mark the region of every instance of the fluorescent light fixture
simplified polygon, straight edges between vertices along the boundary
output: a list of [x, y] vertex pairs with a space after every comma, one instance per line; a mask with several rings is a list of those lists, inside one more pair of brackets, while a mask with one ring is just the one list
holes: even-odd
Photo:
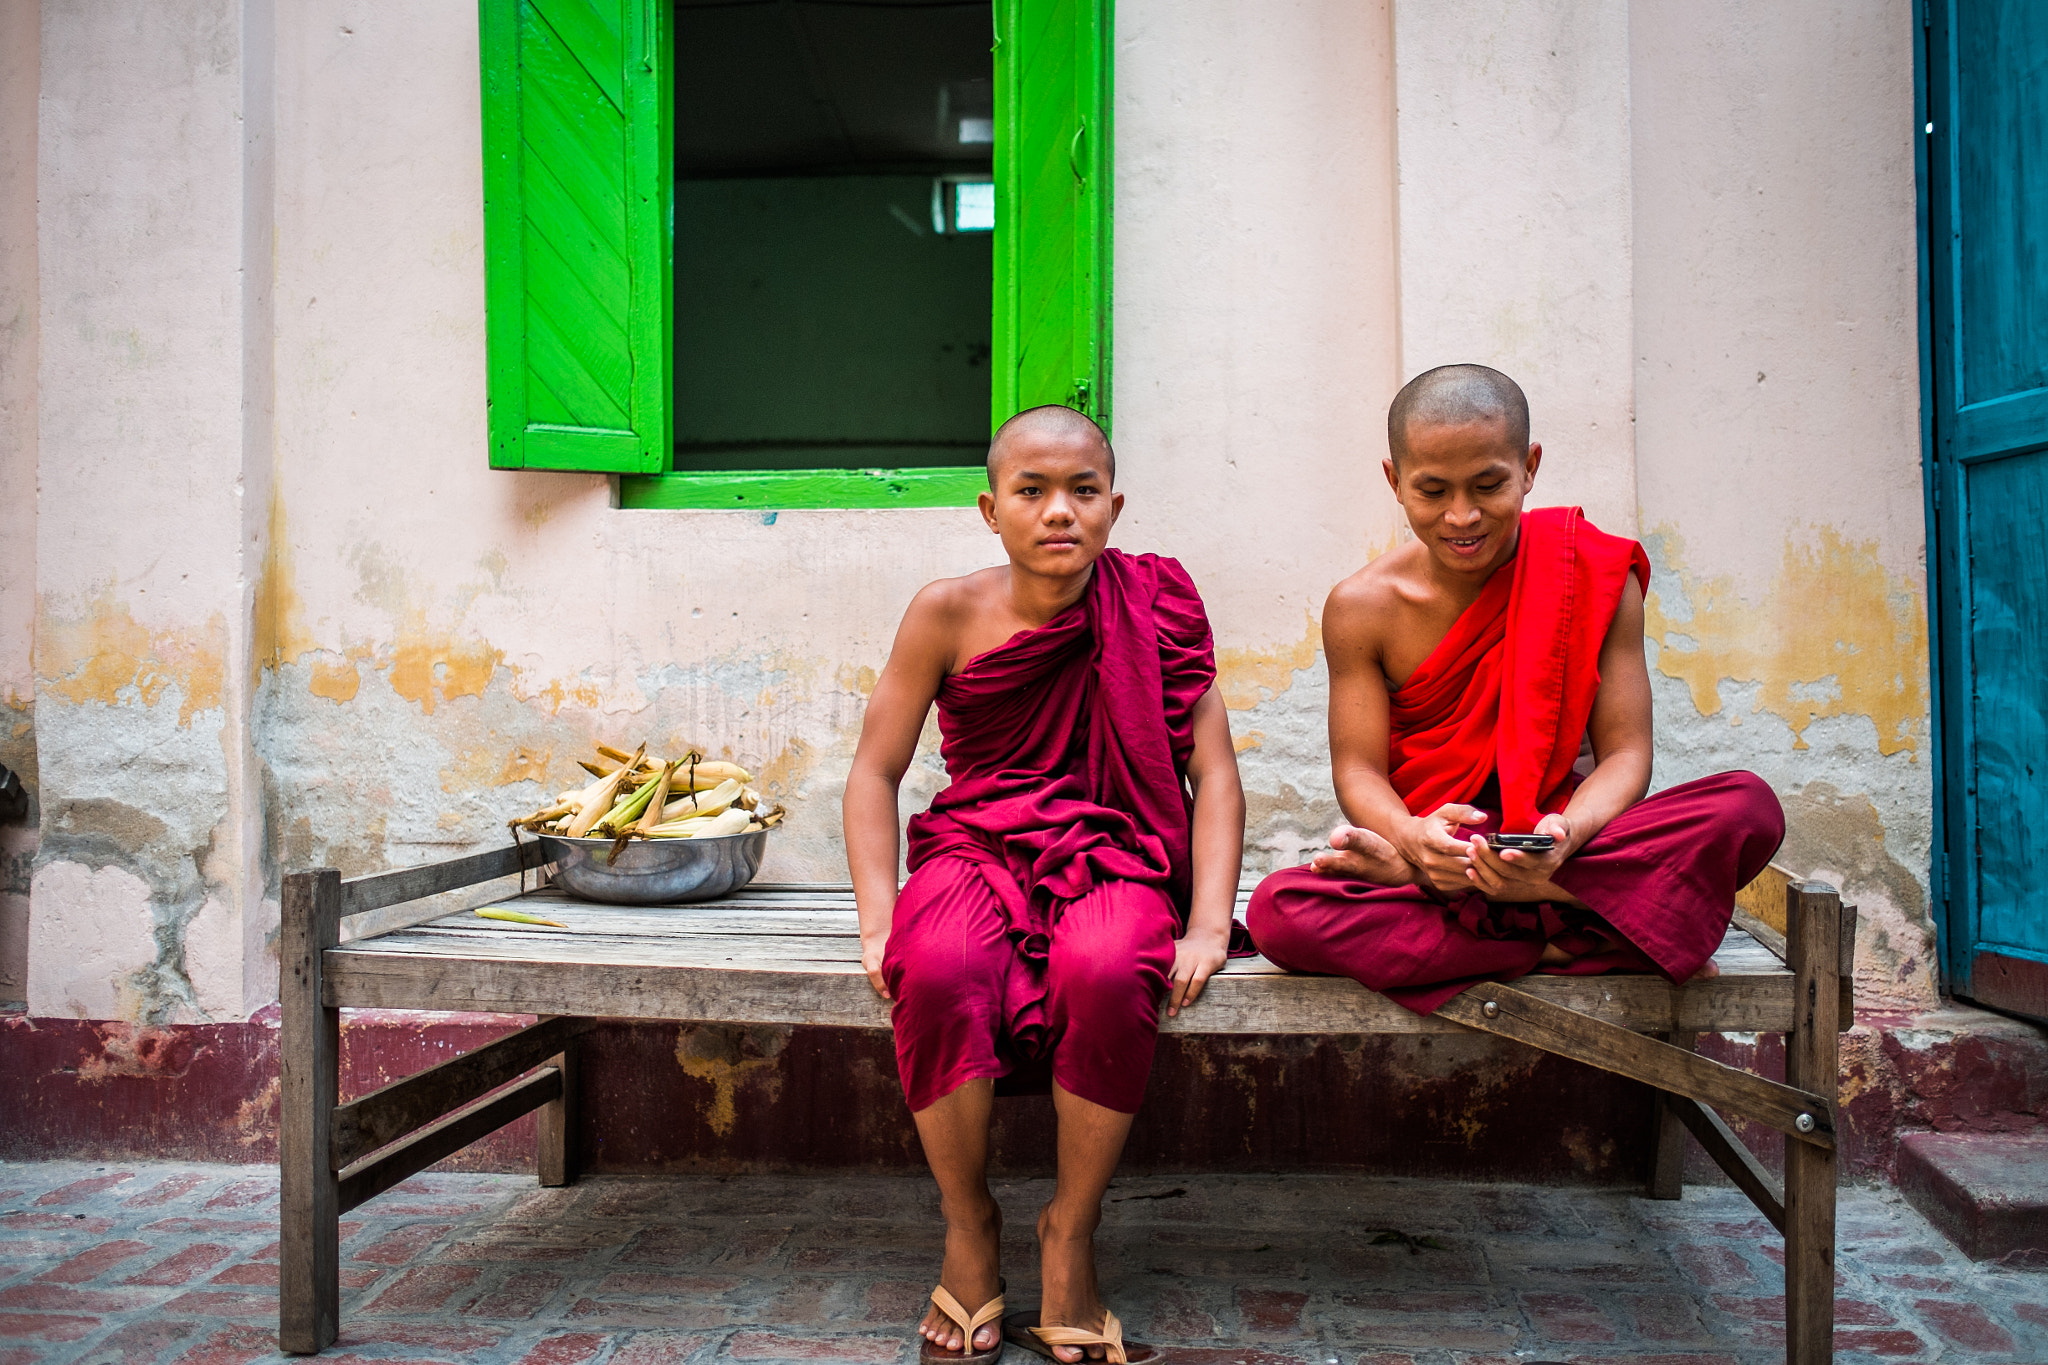
[[992, 181], [968, 181], [958, 183], [954, 190], [954, 232], [992, 231], [996, 221], [995, 186]]

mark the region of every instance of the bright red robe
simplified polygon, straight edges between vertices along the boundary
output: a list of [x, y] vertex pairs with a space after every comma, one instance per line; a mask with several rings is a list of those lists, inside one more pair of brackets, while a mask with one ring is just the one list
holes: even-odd
[[[1256, 891], [1246, 915], [1253, 937], [1268, 959], [1293, 970], [1347, 975], [1424, 1014], [1476, 980], [1517, 978], [1534, 970], [1547, 941], [1575, 956], [1561, 973], [1654, 969], [1677, 983], [1699, 972], [1722, 939], [1737, 889], [1762, 871], [1783, 837], [1783, 812], [1767, 785], [1749, 773], [1709, 777], [1647, 798], [1619, 816], [1568, 860], [1552, 880], [1593, 911], [1567, 905], [1488, 902], [1478, 891], [1447, 900], [1413, 886], [1391, 888], [1296, 868], [1275, 872]], [[1573, 772], [1599, 686], [1598, 657], [1631, 573], [1646, 589], [1650, 565], [1638, 543], [1598, 531], [1577, 508], [1541, 508], [1523, 513], [1514, 563], [1497, 571], [1415, 673], [1390, 695], [1389, 780], [1412, 814], [1425, 815], [1447, 803], [1476, 804], [1498, 777], [1498, 807], [1466, 834], [1531, 830], [1543, 814], [1563, 810], [1578, 782]]]
[[1110, 549], [1097, 560], [1087, 594], [1060, 616], [977, 657], [941, 685], [936, 703], [950, 785], [908, 823], [910, 878], [898, 900], [883, 970], [892, 988], [899, 1068], [912, 1109], [921, 1109], [965, 1081], [1049, 1061], [1053, 1077], [1072, 1093], [1127, 1113], [1136, 1110], [1153, 1053], [1158, 1005], [1190, 894], [1190, 799], [1184, 775], [1193, 747], [1193, 709], [1215, 679], [1212, 638], [1200, 597], [1177, 561]]

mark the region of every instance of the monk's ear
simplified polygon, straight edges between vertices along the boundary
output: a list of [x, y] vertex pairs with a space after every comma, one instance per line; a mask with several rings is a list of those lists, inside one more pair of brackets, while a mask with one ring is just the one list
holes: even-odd
[[1390, 488], [1398, 499], [1400, 495], [1400, 485], [1398, 472], [1394, 461], [1390, 457], [1382, 460], [1383, 471]]
[[1525, 478], [1525, 486], [1533, 485], [1542, 457], [1542, 448], [1540, 444], [1532, 442], [1529, 447], [1524, 466]]
[[996, 516], [996, 504], [993, 492], [985, 491], [978, 495], [977, 504], [986, 525], [992, 533], [1000, 534]]
[[1110, 501], [1111, 510], [1110, 525], [1114, 527], [1124, 505], [1124, 493], [1113, 491]]

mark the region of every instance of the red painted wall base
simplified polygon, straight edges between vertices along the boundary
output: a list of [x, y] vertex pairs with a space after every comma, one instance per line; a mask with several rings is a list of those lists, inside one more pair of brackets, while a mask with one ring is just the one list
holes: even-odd
[[[1648, 1157], [1649, 1098], [1644, 1088], [1555, 1058], [1477, 1036], [1164, 1038], [1127, 1153], [1128, 1168], [1149, 1171], [1358, 1169], [1379, 1174], [1605, 1184], [1639, 1179]], [[922, 1162], [885, 1033], [840, 1029], [616, 1023], [586, 1035], [581, 1073], [581, 1138], [585, 1168], [601, 1171], [917, 1168]], [[278, 1033], [274, 1009], [243, 1024], [158, 1027], [0, 1015], [0, 1158], [169, 1158], [269, 1163], [276, 1159]], [[1845, 1041], [1844, 1157], [1852, 1172], [1890, 1176], [1902, 1130], [2028, 1129], [2048, 1115], [2048, 1033], [1997, 1016], [1946, 1010], [1939, 1016], [1865, 1020]], [[352, 1097], [481, 1044], [530, 1020], [507, 1016], [344, 1012], [343, 1093]], [[1048, 1099], [1008, 1098], [997, 1106], [996, 1165], [1007, 1172], [1048, 1170], [1053, 1126]], [[530, 1116], [452, 1159], [456, 1169], [528, 1169], [534, 1145]], [[1781, 1074], [1782, 1044], [1770, 1037], [1706, 1039], [1709, 1055]], [[1775, 1134], [1750, 1133], [1760, 1153], [1776, 1159]]]

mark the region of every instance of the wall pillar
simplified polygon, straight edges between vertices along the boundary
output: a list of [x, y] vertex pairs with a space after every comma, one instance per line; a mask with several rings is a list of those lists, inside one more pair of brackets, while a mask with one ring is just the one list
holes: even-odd
[[270, 159], [272, 40], [269, 0], [189, 0], [111, 5], [50, 0], [41, 7], [38, 151], [39, 424], [34, 695], [42, 830], [31, 893], [28, 968], [30, 1014], [156, 1022], [241, 1018], [274, 996], [273, 905], [266, 897], [262, 786], [249, 732], [268, 607], [261, 599], [271, 480]]
[[1579, 504], [1601, 528], [1628, 535], [1635, 530], [1629, 7], [1626, 0], [1536, 0], [1506, 5], [1469, 0], [1422, 3], [1396, 5], [1402, 379], [1437, 365], [1472, 361], [1502, 369], [1524, 386], [1532, 407], [1533, 438], [1546, 446], [1533, 505]]

